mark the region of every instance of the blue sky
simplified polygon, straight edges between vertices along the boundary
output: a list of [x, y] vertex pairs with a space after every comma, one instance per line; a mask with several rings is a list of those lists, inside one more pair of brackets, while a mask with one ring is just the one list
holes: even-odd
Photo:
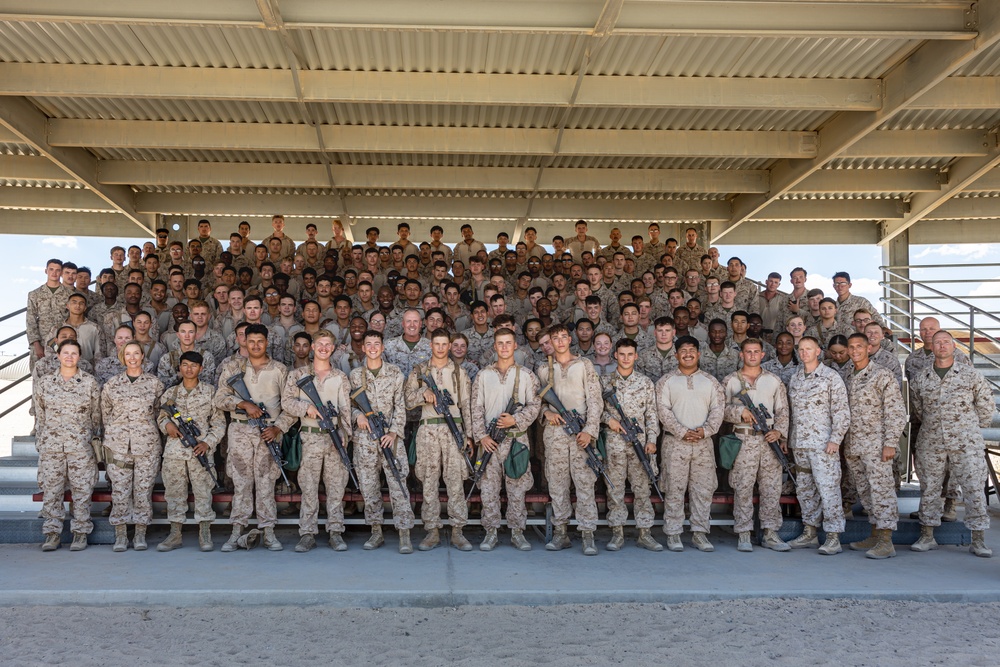
[[[831, 277], [836, 271], [845, 270], [851, 274], [855, 292], [877, 304], [882, 292], [878, 285], [881, 275], [878, 268], [882, 262], [881, 250], [875, 246], [719, 246], [723, 261], [736, 254], [749, 266], [748, 276], [762, 281], [770, 271], [777, 271], [783, 275], [782, 289], [790, 287], [787, 277], [793, 267], [804, 266], [809, 272], [808, 288], [817, 287], [832, 295]], [[5, 237], [10, 253], [8, 289], [0, 291], [0, 315], [25, 306], [27, 292], [44, 282], [44, 264], [49, 257], [56, 257], [91, 267], [95, 272], [110, 265], [109, 249], [113, 245], [141, 245], [146, 239], [112, 239], [104, 237], [84, 237], [19, 235]], [[958, 244], [939, 246], [914, 246], [911, 250], [911, 264], [951, 264], [955, 267], [943, 272], [938, 270], [915, 273], [913, 277], [959, 277], [977, 280], [1000, 278], [1000, 266], [985, 268], [962, 267], [969, 264], [990, 263], [1000, 265], [1000, 244]], [[984, 296], [1000, 293], [1000, 283], [984, 283], [973, 286], [943, 287], [943, 291]], [[12, 322], [0, 323], [0, 336], [6, 337], [23, 328], [23, 318], [19, 317]], [[997, 300], [981, 302], [993, 310], [999, 310]]]

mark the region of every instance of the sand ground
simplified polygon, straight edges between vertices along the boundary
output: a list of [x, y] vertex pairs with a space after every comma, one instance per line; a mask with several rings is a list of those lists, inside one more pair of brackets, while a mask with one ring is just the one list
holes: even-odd
[[533, 663], [553, 667], [602, 664], [653, 665], [731, 665], [735, 666], [868, 665], [883, 667], [929, 665], [996, 666], [1000, 649], [1000, 632], [996, 628], [1000, 604], [961, 604], [835, 600], [770, 599], [659, 605], [573, 605], [553, 607], [500, 606], [496, 607], [347, 609], [320, 607], [191, 608], [27, 607], [0, 610], [0, 664], [105, 666], [145, 664], [166, 665], [295, 665], [308, 663], [342, 665], [520, 665]]

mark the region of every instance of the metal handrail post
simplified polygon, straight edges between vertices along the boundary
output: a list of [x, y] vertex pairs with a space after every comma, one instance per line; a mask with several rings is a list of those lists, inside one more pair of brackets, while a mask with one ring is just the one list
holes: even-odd
[[974, 321], [975, 313], [974, 309], [970, 308], [969, 317], [969, 357], [970, 361], [974, 366], [975, 360], [974, 361], [975, 348], [975, 330]]

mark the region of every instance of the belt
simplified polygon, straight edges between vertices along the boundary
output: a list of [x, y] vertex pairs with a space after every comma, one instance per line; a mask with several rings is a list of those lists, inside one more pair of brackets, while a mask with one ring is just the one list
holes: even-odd
[[738, 426], [733, 428], [733, 434], [750, 435], [754, 435], [755, 433], [754, 429], [751, 427]]
[[318, 434], [324, 434], [329, 432], [324, 429], [316, 427], [300, 426], [300, 432], [304, 432]]
[[234, 422], [243, 423], [248, 423], [249, 421], [248, 419], [244, 418], [232, 417], [232, 421]]
[[[429, 419], [423, 419], [418, 422], [421, 424], [434, 425], [445, 424], [448, 422], [443, 418], [433, 418]], [[463, 422], [462, 417], [456, 417], [453, 421], [457, 424], [462, 424]]]

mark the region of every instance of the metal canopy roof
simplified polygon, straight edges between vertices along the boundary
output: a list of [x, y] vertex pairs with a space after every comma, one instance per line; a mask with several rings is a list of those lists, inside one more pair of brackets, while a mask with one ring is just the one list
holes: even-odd
[[713, 243], [886, 243], [908, 231], [924, 242], [994, 239], [993, 222], [1000, 219], [1000, 44], [1000, 0], [961, 2], [942, 0], [379, 0], [332, 2], [309, 0], [174, 0], [168, 3], [115, 0], [0, 1], [0, 232], [131, 234], [156, 224], [156, 215], [333, 217], [364, 226], [367, 219], [478, 220], [519, 233], [526, 225], [563, 230], [567, 220], [697, 222], [707, 224]]

